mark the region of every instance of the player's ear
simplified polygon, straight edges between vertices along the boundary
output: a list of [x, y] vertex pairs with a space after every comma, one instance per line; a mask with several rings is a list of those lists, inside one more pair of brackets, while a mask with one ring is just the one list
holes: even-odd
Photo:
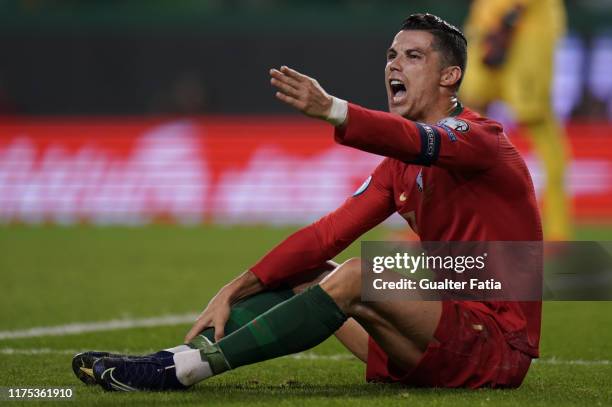
[[454, 87], [460, 80], [463, 73], [459, 66], [448, 66], [442, 70], [440, 80], [440, 85], [444, 87]]

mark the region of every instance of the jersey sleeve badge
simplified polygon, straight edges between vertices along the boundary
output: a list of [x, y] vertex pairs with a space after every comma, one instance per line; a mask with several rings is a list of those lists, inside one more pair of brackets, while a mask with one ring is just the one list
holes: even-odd
[[469, 131], [469, 125], [466, 121], [452, 117], [447, 117], [436, 123], [440, 126], [444, 126], [452, 129], [459, 132], [465, 132]]

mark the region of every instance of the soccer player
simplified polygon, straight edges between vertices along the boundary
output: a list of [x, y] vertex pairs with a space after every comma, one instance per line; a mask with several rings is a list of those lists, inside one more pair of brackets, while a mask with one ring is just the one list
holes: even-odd
[[[78, 354], [73, 360], [73, 370], [85, 383], [97, 383], [109, 390], [150, 390], [183, 389], [207, 378], [238, 367], [312, 348], [334, 334], [350, 351], [367, 364], [367, 381], [401, 382], [407, 385], [437, 387], [519, 387], [533, 359], [538, 357], [541, 302], [415, 301], [361, 301], [362, 268], [359, 259], [350, 259], [326, 274], [327, 263], [358, 237], [398, 211], [424, 241], [541, 241], [542, 235], [535, 195], [527, 167], [499, 124], [462, 107], [456, 96], [466, 65], [466, 39], [457, 28], [430, 14], [418, 14], [407, 17], [388, 50], [384, 77], [390, 113], [369, 110], [329, 95], [315, 80], [285, 66], [270, 71], [272, 85], [277, 88], [276, 98], [310, 117], [326, 120], [335, 126], [334, 135], [337, 143], [388, 157], [372, 172], [360, 189], [333, 212], [288, 237], [245, 272], [223, 287], [206, 307], [185, 338], [185, 344], [144, 357], [127, 357], [97, 352]], [[287, 288], [314, 277], [316, 283], [295, 294]]]
[[546, 177], [543, 199], [544, 232], [547, 239], [556, 240], [566, 240], [571, 236], [570, 203], [564, 185], [568, 151], [566, 136], [563, 128], [553, 112], [551, 100], [551, 89], [553, 81], [554, 53], [558, 41], [565, 32], [566, 20], [563, 0], [473, 0], [466, 24], [466, 35], [469, 41], [468, 52], [470, 63], [460, 95], [462, 100], [482, 112], [492, 101], [501, 100], [509, 105], [519, 125], [530, 135], [536, 152], [541, 159]]

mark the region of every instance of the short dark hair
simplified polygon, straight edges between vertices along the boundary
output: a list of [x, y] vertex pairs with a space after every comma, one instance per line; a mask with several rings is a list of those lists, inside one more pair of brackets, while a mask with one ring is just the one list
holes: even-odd
[[462, 75], [457, 84], [457, 89], [460, 85], [464, 77], [467, 63], [467, 41], [465, 36], [458, 28], [437, 16], [428, 13], [413, 14], [406, 18], [402, 23], [401, 30], [418, 30], [430, 32], [435, 37], [434, 48], [439, 51], [443, 55], [445, 66], [459, 66], [462, 71]]

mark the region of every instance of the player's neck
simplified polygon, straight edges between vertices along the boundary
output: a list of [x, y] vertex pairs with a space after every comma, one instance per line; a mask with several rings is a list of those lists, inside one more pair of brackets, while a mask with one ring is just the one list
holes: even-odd
[[460, 104], [456, 96], [452, 95], [451, 97], [445, 98], [440, 99], [439, 103], [435, 105], [428, 109], [425, 109], [424, 115], [420, 118], [414, 121], [417, 121], [432, 125], [447, 117], [451, 116], [457, 111], [460, 106]]

